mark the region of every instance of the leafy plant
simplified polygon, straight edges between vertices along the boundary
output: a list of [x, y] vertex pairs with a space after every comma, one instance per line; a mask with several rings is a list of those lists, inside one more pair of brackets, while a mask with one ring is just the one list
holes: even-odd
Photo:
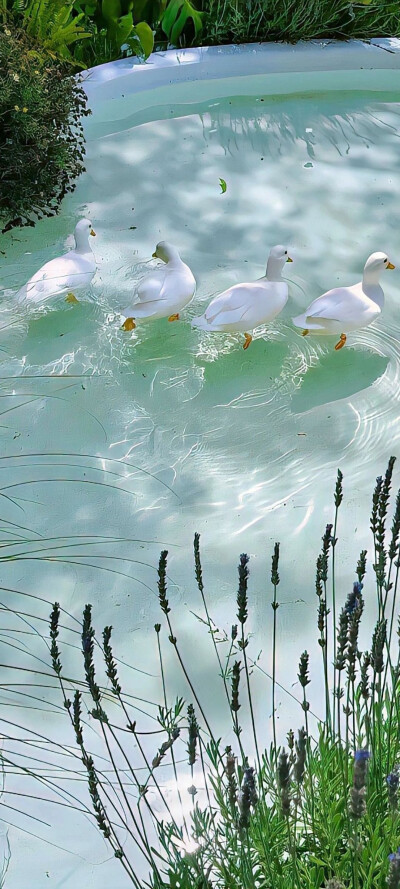
[[153, 31], [146, 21], [140, 21], [134, 17], [132, 0], [66, 0], [0, 0], [3, 6], [3, 14], [8, 13], [10, 21], [14, 20], [20, 29], [24, 31], [51, 54], [79, 67], [85, 67], [86, 61], [91, 64], [98, 64], [121, 56], [123, 46], [132, 53], [147, 58], [153, 49], [154, 41]]
[[[84, 144], [82, 118], [87, 115], [86, 98], [78, 80], [70, 75], [70, 65], [60, 62], [34, 42], [28, 34], [20, 31], [13, 33], [6, 25], [0, 35], [0, 151], [1, 157], [0, 180], [0, 221], [5, 232], [15, 226], [33, 225], [38, 218], [56, 213], [65, 194], [73, 190], [75, 181], [83, 170]], [[43, 21], [41, 27], [46, 28]]]
[[165, 11], [161, 20], [161, 26], [170, 43], [177, 46], [188, 22], [191, 21], [194, 29], [194, 39], [197, 39], [202, 29], [202, 13], [197, 10], [189, 0], [169, 0]]
[[103, 35], [109, 47], [109, 52], [114, 57], [121, 56], [121, 48], [129, 49], [132, 54], [139, 54], [147, 58], [153, 49], [154, 37], [151, 27], [147, 22], [134, 20], [134, 0], [98, 0], [97, 4], [91, 6], [85, 5], [86, 13], [90, 12], [99, 35]]
[[[168, 700], [161, 622], [154, 626], [161, 681], [161, 699], [154, 729], [143, 732], [132, 698], [124, 692], [112, 644], [112, 627], [106, 626], [97, 645], [90, 604], [86, 606], [80, 631], [85, 682], [72, 680], [63, 673], [60, 628], [67, 616], [55, 602], [50, 618], [50, 658], [79, 751], [95, 822], [125, 871], [128, 882], [138, 889], [147, 884], [138, 874], [138, 855], [140, 851], [154, 889], [261, 889], [384, 889], [398, 889], [400, 882], [400, 637], [395, 622], [400, 569], [400, 490], [389, 527], [390, 496], [395, 459], [391, 457], [385, 475], [377, 479], [372, 502], [371, 522], [376, 621], [369, 651], [359, 651], [367, 568], [367, 550], [360, 553], [347, 597], [338, 610], [334, 571], [338, 542], [339, 512], [343, 498], [343, 476], [339, 470], [335, 486], [333, 522], [326, 526], [316, 564], [316, 625], [324, 684], [324, 700], [311, 706], [310, 688], [315, 670], [307, 650], [300, 655], [298, 671], [299, 693], [287, 692], [299, 707], [300, 728], [287, 734], [287, 748], [277, 745], [275, 715], [277, 687], [277, 652], [280, 575], [280, 547], [274, 546], [270, 577], [274, 619], [272, 676], [251, 655], [248, 621], [251, 605], [249, 556], [242, 554], [239, 561], [236, 612], [230, 632], [220, 631], [213, 622], [206, 599], [198, 536], [194, 540], [195, 576], [204, 612], [196, 616], [209, 635], [226, 710], [223, 744], [216, 732], [194, 675], [196, 659], [186, 665], [176, 630], [167, 585], [167, 551], [161, 553], [158, 569], [158, 598], [167, 638], [187, 684], [190, 702], [186, 712], [183, 699]], [[256, 672], [271, 684], [273, 713], [273, 739], [267, 747], [258, 727], [253, 699], [253, 677]], [[97, 764], [88, 747], [86, 723], [97, 724], [113, 777], [105, 776], [102, 757]], [[168, 761], [175, 781], [177, 805], [172, 805], [158, 774]], [[97, 651], [102, 658], [109, 687], [99, 681]], [[191, 780], [186, 792], [192, 802], [186, 804], [182, 789]], [[148, 740], [154, 733], [153, 754], [149, 753]], [[314, 708], [325, 711], [316, 718]], [[154, 844], [154, 831], [158, 837], [158, 849]]]
[[203, 0], [202, 9], [204, 13], [202, 43], [244, 43], [250, 41], [282, 41], [295, 42], [299, 40], [322, 39], [340, 39], [355, 38], [366, 39], [378, 36], [398, 36], [400, 32], [400, 13], [398, 0], [377, 0], [353, 2], [349, 0], [288, 0], [254, 0], [250, 3], [246, 0]]
[[10, 9], [18, 18], [21, 29], [50, 55], [73, 63], [73, 57], [69, 48], [75, 43], [91, 36], [91, 32], [87, 29], [83, 23], [85, 16], [83, 12], [73, 17], [73, 0], [29, 0], [25, 4], [19, 0], [14, 0]]

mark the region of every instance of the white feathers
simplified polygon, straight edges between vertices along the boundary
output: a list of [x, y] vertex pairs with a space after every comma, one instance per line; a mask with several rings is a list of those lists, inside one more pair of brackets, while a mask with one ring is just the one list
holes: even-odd
[[96, 270], [96, 262], [89, 243], [89, 236], [95, 234], [90, 221], [82, 218], [77, 224], [74, 231], [75, 243], [75, 248], [64, 255], [51, 260], [41, 267], [17, 293], [17, 302], [39, 305], [52, 298], [56, 298], [89, 286]]
[[190, 303], [193, 298], [196, 286], [196, 281], [189, 267], [182, 261], [176, 248], [164, 241], [158, 244], [153, 256], [162, 260], [166, 264], [161, 268], [155, 269], [148, 274], [136, 289], [137, 301], [123, 311], [123, 315], [135, 319], [149, 319], [153, 320], [166, 317], [176, 316]]
[[291, 261], [285, 248], [279, 245], [273, 248], [270, 253], [265, 276], [254, 282], [234, 285], [213, 299], [203, 315], [192, 320], [192, 326], [211, 332], [242, 332], [251, 331], [256, 327], [272, 320], [283, 310], [288, 298], [288, 284], [280, 277], [284, 265], [287, 261]]
[[365, 265], [362, 281], [352, 286], [335, 288], [325, 293], [311, 303], [304, 313], [293, 319], [294, 325], [310, 332], [324, 335], [339, 334], [344, 334], [369, 325], [380, 315], [384, 304], [384, 294], [379, 282], [381, 273], [386, 269], [394, 268], [385, 253], [374, 253], [368, 259]]

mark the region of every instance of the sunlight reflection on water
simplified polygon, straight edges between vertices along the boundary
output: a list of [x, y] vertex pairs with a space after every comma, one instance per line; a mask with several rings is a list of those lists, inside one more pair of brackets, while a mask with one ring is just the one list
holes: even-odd
[[[150, 676], [134, 675], [134, 692], [155, 700], [160, 693], [155, 644], [149, 646], [149, 629], [159, 617], [155, 573], [160, 548], [169, 548], [170, 599], [176, 625], [203, 696], [218, 722], [221, 701], [208, 699], [215, 672], [207, 638], [201, 639], [193, 612], [201, 611], [194, 587], [191, 549], [194, 530], [201, 532], [206, 586], [215, 623], [229, 631], [234, 619], [237, 557], [242, 550], [252, 554], [250, 623], [255, 656], [262, 647], [262, 666], [271, 668], [270, 559], [274, 540], [281, 542], [278, 674], [281, 682], [296, 694], [297, 657], [306, 646], [317, 657], [313, 568], [323, 528], [333, 515], [332, 494], [338, 465], [345, 474], [345, 502], [339, 527], [338, 588], [346, 595], [360, 549], [370, 544], [366, 518], [374, 478], [399, 447], [399, 357], [398, 270], [384, 280], [386, 305], [379, 323], [350, 337], [347, 348], [335, 354], [331, 340], [302, 339], [290, 324], [290, 318], [326, 288], [359, 280], [365, 259], [372, 250], [385, 249], [399, 269], [399, 105], [395, 95], [351, 93], [271, 98], [260, 95], [181, 106], [168, 105], [135, 114], [127, 102], [126, 118], [109, 124], [89, 120], [87, 173], [64, 205], [62, 215], [7, 239], [3, 270], [4, 298], [0, 319], [1, 488], [4, 526], [10, 561], [3, 563], [3, 586], [53, 601], [55, 597], [78, 619], [86, 601], [93, 602], [97, 627], [112, 623], [120, 658], [147, 671]], [[271, 327], [261, 330], [245, 354], [237, 338], [191, 331], [189, 322], [215, 293], [235, 282], [263, 274], [269, 247], [285, 242], [296, 259], [290, 270], [290, 299], [284, 312]], [[88, 214], [95, 226], [98, 269], [88, 300], [72, 307], [61, 306], [30, 319], [16, 315], [11, 294], [47, 259], [60, 253], [80, 213]], [[119, 313], [147, 269], [155, 243], [165, 237], [177, 245], [199, 281], [195, 300], [180, 324], [142, 324], [129, 336], [121, 334]], [[108, 858], [99, 840], [88, 855], [94, 834], [64, 823], [63, 832], [35, 830], [62, 845], [75, 848], [91, 865], [39, 847], [39, 861], [32, 862], [31, 886], [44, 887], [42, 858], [50, 860], [57, 886], [107, 886], [114, 862], [100, 872], [93, 862]], [[10, 868], [9, 886], [21, 887], [24, 851], [37, 847], [25, 837]], [[282, 735], [299, 716], [281, 692], [279, 724]], [[271, 704], [257, 677], [259, 715], [267, 740]], [[187, 692], [169, 653], [170, 694]], [[30, 601], [34, 624], [48, 613], [48, 606]], [[63, 737], [64, 721], [46, 714], [53, 735]], [[4, 591], [4, 602], [24, 610], [18, 595]], [[43, 646], [28, 638], [26, 664], [31, 646], [46, 658]], [[219, 177], [227, 181], [227, 194], [220, 194]], [[318, 712], [318, 683], [312, 704]]]

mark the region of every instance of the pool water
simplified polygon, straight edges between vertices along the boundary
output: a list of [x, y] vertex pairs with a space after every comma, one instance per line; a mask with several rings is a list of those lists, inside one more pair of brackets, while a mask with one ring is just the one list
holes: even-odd
[[[261, 79], [251, 95], [172, 103], [137, 110], [133, 97], [121, 97], [114, 120], [93, 116], [87, 123], [87, 171], [57, 217], [3, 239], [0, 392], [3, 417], [0, 429], [3, 538], [11, 543], [3, 569], [4, 605], [47, 618], [48, 606], [22, 599], [21, 591], [59, 603], [78, 619], [86, 602], [93, 602], [96, 628], [112, 623], [119, 657], [151, 675], [134, 674], [134, 693], [157, 697], [159, 686], [155, 644], [148, 637], [159, 616], [155, 570], [160, 549], [169, 549], [169, 594], [175, 625], [210, 709], [218, 711], [218, 701], [207, 694], [216, 672], [205, 629], [203, 640], [192, 612], [201, 612], [192, 569], [193, 532], [201, 532], [206, 587], [213, 619], [228, 632], [235, 619], [236, 564], [241, 551], [251, 554], [251, 601], [249, 623], [264, 669], [271, 670], [270, 562], [274, 541], [281, 543], [278, 675], [289, 690], [296, 681], [298, 656], [307, 646], [317, 659], [314, 566], [325, 524], [333, 518], [333, 492], [338, 466], [344, 473], [345, 498], [339, 527], [338, 574], [341, 599], [347, 594], [360, 549], [370, 544], [367, 519], [375, 476], [384, 470], [389, 456], [397, 453], [399, 436], [400, 120], [399, 92], [355, 92], [268, 97], [267, 81]], [[25, 853], [32, 856], [32, 887], [106, 886], [115, 873], [113, 861], [98, 867], [109, 855], [90, 827], [65, 826], [57, 812], [51, 831], [16, 815], [10, 821], [82, 856], [70, 856], [15, 830], [11, 832], [10, 888], [22, 885]], [[289, 302], [278, 320], [258, 332], [246, 353], [239, 337], [207, 334], [190, 328], [190, 319], [203, 311], [211, 297], [231, 284], [263, 275], [270, 246], [285, 243], [295, 262], [283, 270], [289, 282]], [[327, 288], [360, 280], [366, 258], [375, 250], [385, 251], [397, 269], [384, 275], [385, 307], [379, 322], [349, 336], [346, 348], [335, 353], [333, 338], [302, 338], [290, 320]], [[66, 249], [79, 216], [88, 215], [97, 233], [93, 246], [99, 267], [92, 285], [77, 306], [61, 304], [27, 319], [16, 312], [12, 295], [42, 263]], [[152, 251], [161, 238], [175, 243], [197, 279], [197, 295], [179, 323], [142, 323], [130, 335], [121, 332], [121, 313], [150, 264]], [[6, 663], [28, 663], [36, 639], [16, 633], [22, 624], [10, 618], [9, 635], [26, 653], [9, 652]], [[282, 736], [294, 719], [283, 692], [279, 695], [279, 723]], [[45, 706], [51, 732], [72, 742], [61, 714], [53, 717]], [[186, 691], [169, 652], [170, 694]], [[259, 716], [270, 726], [270, 703], [260, 691]], [[42, 714], [22, 717], [38, 727]], [[318, 683], [313, 703], [318, 710]]]

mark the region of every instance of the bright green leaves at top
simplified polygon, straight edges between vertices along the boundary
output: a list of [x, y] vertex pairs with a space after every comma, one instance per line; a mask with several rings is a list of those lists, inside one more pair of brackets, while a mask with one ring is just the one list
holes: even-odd
[[188, 21], [191, 20], [193, 24], [195, 39], [202, 29], [202, 14], [191, 4], [190, 0], [170, 0], [167, 6], [161, 21], [162, 28], [168, 39], [170, 44], [174, 45], [178, 45], [179, 39]]
[[133, 16], [134, 14], [133, 9], [134, 5], [132, 1], [121, 3], [121, 0], [102, 0], [102, 15], [106, 28], [107, 37], [115, 47], [116, 49], [120, 49], [126, 43], [134, 54], [142, 54], [146, 59], [153, 50], [154, 42], [154, 38], [153, 33], [149, 25], [145, 22], [140, 22], [135, 25]]
[[144, 58], [148, 58], [152, 51], [154, 46], [154, 35], [152, 30], [148, 24], [143, 20], [136, 25], [134, 29], [135, 33], [138, 38], [144, 54]]
[[[74, 0], [52, 0], [51, 4], [49, 0], [30, 0], [25, 6], [21, 7], [24, 31], [32, 38], [40, 43], [52, 56], [72, 61], [72, 57], [68, 48], [74, 43], [91, 36], [90, 31], [82, 24], [85, 17], [83, 12], [73, 17]], [[19, 7], [14, 3], [12, 10]]]

